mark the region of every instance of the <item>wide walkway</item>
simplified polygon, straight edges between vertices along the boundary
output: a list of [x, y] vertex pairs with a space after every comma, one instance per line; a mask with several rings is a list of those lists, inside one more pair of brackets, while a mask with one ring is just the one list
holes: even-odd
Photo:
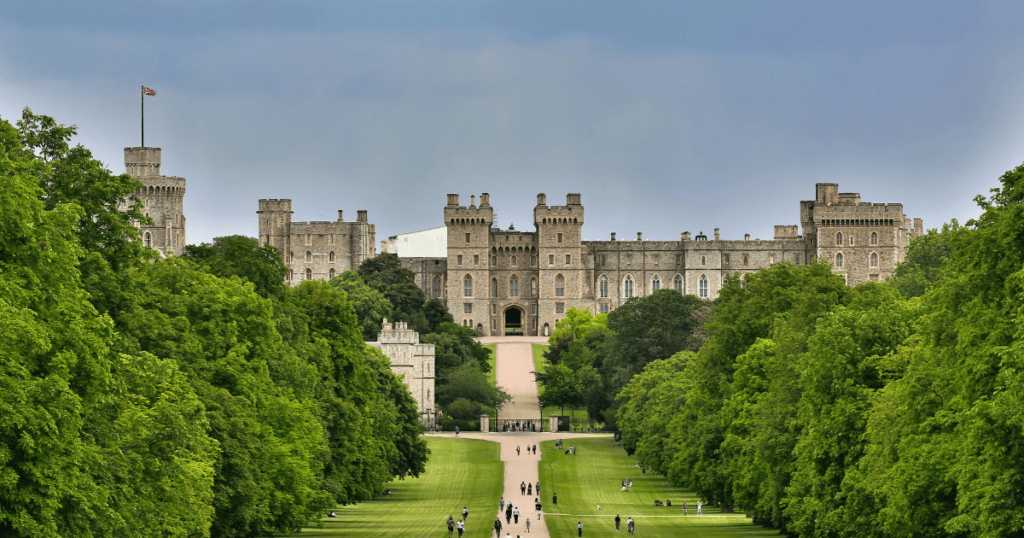
[[[519, 523], [505, 524], [504, 511], [498, 512], [499, 499], [493, 500], [495, 510], [494, 514], [486, 514], [486, 524], [491, 527], [494, 515], [500, 515], [503, 527], [502, 538], [508, 532], [513, 536], [526, 534], [526, 518], [531, 520], [531, 538], [546, 538], [550, 536], [544, 519], [537, 520], [534, 508], [534, 499], [540, 499], [546, 509], [551, 507], [551, 491], [541, 484], [541, 496], [535, 490], [531, 496], [521, 494], [520, 485], [524, 483], [536, 485], [539, 478], [538, 463], [543, 456], [540, 445], [542, 440], [567, 439], [578, 437], [594, 437], [594, 434], [562, 432], [558, 433], [489, 433], [465, 432], [460, 437], [497, 441], [500, 445], [500, 459], [505, 462], [504, 499], [520, 509]], [[534, 369], [531, 341], [524, 341], [523, 337], [502, 337], [486, 343], [496, 343], [496, 364], [497, 384], [505, 389], [514, 400], [501, 409], [500, 418], [529, 419], [537, 420], [540, 416], [537, 386], [532, 373]], [[526, 453], [526, 447], [537, 444], [538, 452], [536, 456]], [[516, 452], [518, 446], [521, 452]]]

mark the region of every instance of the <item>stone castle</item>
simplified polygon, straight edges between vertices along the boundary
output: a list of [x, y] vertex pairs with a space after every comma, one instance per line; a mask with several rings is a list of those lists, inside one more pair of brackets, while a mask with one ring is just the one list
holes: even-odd
[[409, 389], [417, 403], [419, 413], [425, 421], [435, 418], [434, 392], [435, 388], [435, 344], [420, 343], [418, 332], [409, 329], [406, 323], [402, 322], [389, 323], [385, 317], [376, 342], [367, 342], [367, 344], [380, 349], [391, 361], [391, 370], [402, 379]]
[[172, 255], [183, 251], [186, 244], [186, 224], [183, 208], [183, 200], [186, 188], [186, 178], [160, 175], [161, 149], [150, 147], [125, 148], [125, 162], [126, 172], [134, 178], [142, 182], [144, 187], [137, 194], [143, 204], [143, 213], [153, 220], [153, 225], [139, 226], [143, 243], [157, 251], [163, 256]]

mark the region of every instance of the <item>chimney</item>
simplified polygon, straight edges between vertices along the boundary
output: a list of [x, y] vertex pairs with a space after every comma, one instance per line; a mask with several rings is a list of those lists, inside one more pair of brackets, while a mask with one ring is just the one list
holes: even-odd
[[357, 213], [357, 222], [367, 222], [367, 210], [358, 210]]
[[714, 237], [715, 241], [719, 241], [720, 239], [720, 237], [719, 228], [715, 228], [714, 231]]
[[745, 241], [749, 241], [750, 239], [750, 234], [744, 234], [744, 239]]
[[337, 221], [339, 222], [343, 222], [343, 210], [338, 210], [338, 217]]
[[540, 206], [546, 206], [546, 195], [543, 193], [541, 193], [537, 195], [537, 205]]
[[681, 240], [683, 241], [687, 241], [691, 240], [691, 236], [690, 232], [686, 231], [681, 233]]
[[637, 232], [637, 241], [642, 241], [642, 232]]
[[459, 204], [459, 195], [457, 194], [448, 194], [447, 197], [448, 201], [447, 205], [450, 206], [458, 206]]
[[480, 196], [480, 207], [482, 208], [486, 207], [490, 207], [489, 202], [489, 194], [487, 193], [482, 193]]
[[475, 195], [471, 195], [471, 202], [470, 207], [475, 207]]
[[616, 241], [616, 234], [615, 232], [611, 232], [611, 241]]

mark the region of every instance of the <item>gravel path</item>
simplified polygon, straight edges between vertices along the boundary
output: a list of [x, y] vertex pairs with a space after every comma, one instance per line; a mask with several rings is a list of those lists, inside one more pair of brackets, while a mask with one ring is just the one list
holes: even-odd
[[[524, 482], [536, 486], [539, 477], [538, 462], [542, 458], [541, 441], [556, 439], [570, 439], [576, 437], [596, 437], [592, 434], [563, 432], [557, 433], [490, 433], [464, 432], [461, 437], [495, 441], [500, 443], [500, 459], [505, 462], [504, 499], [520, 509], [519, 523], [506, 524], [503, 511], [497, 512], [499, 499], [493, 500], [495, 510], [494, 514], [485, 514], [485, 524], [491, 529], [494, 515], [500, 515], [503, 527], [501, 538], [507, 530], [512, 536], [526, 535], [525, 521], [528, 517], [531, 522], [530, 538], [546, 538], [550, 536], [544, 519], [537, 520], [533, 500], [538, 497], [546, 510], [553, 508], [550, 504], [552, 491], [541, 484], [542, 495], [521, 495], [520, 484]], [[513, 397], [513, 401], [502, 408], [499, 418], [538, 419], [540, 415], [537, 386], [532, 374], [533, 368], [532, 342], [524, 342], [522, 337], [492, 338], [490, 343], [496, 343], [496, 364], [497, 384], [502, 387]], [[537, 456], [526, 452], [526, 447], [535, 444], [538, 448]], [[518, 445], [521, 449], [519, 454], [515, 451]]]

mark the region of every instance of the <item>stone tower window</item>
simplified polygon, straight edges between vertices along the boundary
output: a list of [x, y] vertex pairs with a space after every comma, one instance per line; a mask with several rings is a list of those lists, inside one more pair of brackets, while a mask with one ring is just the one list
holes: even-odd
[[571, 265], [571, 256], [570, 254], [566, 254], [565, 261], [566, 265]]
[[608, 280], [606, 276], [602, 275], [599, 281], [599, 285], [600, 295], [601, 298], [608, 298]]
[[652, 281], [652, 291], [656, 291], [660, 290], [661, 286], [660, 278], [656, 275]]
[[748, 265], [749, 259], [748, 255], [743, 255], [743, 265], [746, 266]]
[[606, 255], [601, 255], [601, 265], [603, 266], [607, 265], [607, 262]]
[[335, 269], [333, 268], [332, 267], [329, 271], [329, 278], [332, 279], [335, 277]]
[[877, 233], [873, 232], [872, 231], [871, 238], [871, 245], [876, 245], [878, 244]]
[[678, 293], [682, 294], [683, 290], [681, 276], [677, 275], [674, 280], [674, 287], [675, 289]]
[[795, 262], [796, 264], [800, 264], [801, 262], [801, 256], [800, 254], [796, 254], [795, 257]]
[[553, 265], [554, 263], [554, 256], [553, 254], [549, 254], [549, 265]]
[[329, 244], [334, 244], [334, 234], [330, 234], [329, 237]]
[[479, 255], [474, 255], [474, 265], [479, 265]]
[[853, 246], [855, 242], [854, 240], [855, 238], [852, 234], [850, 237], [850, 245]]
[[563, 242], [562, 237], [563, 234], [562, 233], [558, 233], [557, 236], [557, 243], [561, 243]]
[[843, 236], [841, 232], [838, 232], [836, 236], [836, 245], [839, 246], [843, 245]]
[[698, 282], [699, 286], [699, 298], [708, 298], [708, 280], [706, 275], [701, 275]]
[[307, 245], [311, 245], [312, 241], [312, 235], [310, 234], [306, 234], [305, 237], [305, 244]]
[[305, 255], [305, 260], [307, 263], [312, 262], [312, 255], [310, 251], [307, 251]]
[[518, 297], [518, 279], [516, 276], [512, 276], [509, 285], [509, 295], [512, 297]]
[[462, 264], [462, 255], [457, 255], [457, 265], [461, 266]]
[[512, 266], [516, 266], [517, 264], [517, 256], [512, 256], [511, 259], [511, 264]]
[[329, 262], [334, 263], [335, 261], [335, 254], [333, 251], [329, 253]]
[[706, 265], [706, 256], [701, 256], [701, 265], [704, 266]]
[[496, 278], [492, 278], [491, 285], [491, 297], [495, 299], [498, 295], [498, 289], [497, 280]]
[[467, 275], [464, 280], [464, 297], [471, 297], [473, 294], [472, 281], [472, 277]]
[[843, 267], [843, 254], [841, 253], [837, 253], [839, 254], [836, 254], [835, 262], [835, 266], [838, 267]]
[[312, 278], [312, 270], [309, 268], [308, 267], [305, 271], [305, 275], [306, 280], [311, 280]]
[[536, 261], [536, 256], [531, 256], [531, 266], [535, 266], [537, 262]]
[[471, 233], [466, 233], [465, 236], [465, 241], [468, 245], [471, 241]]
[[557, 275], [555, 282], [555, 295], [559, 297], [564, 296], [564, 279], [562, 275]]
[[492, 256], [491, 259], [492, 266], [496, 266], [497, 264], [497, 258], [496, 256]]
[[441, 277], [435, 277], [433, 281], [433, 288], [434, 298], [441, 298]]
[[878, 267], [878, 257], [876, 253], [872, 253], [870, 257], [870, 266], [876, 268]]
[[624, 281], [624, 297], [628, 298], [633, 297], [633, 280], [631, 275], [627, 275]]
[[144, 235], [144, 246], [148, 248], [152, 246], [151, 235], [148, 231]]
[[470, 303], [464, 303], [464, 313], [467, 314], [471, 314], [472, 312], [472, 304]]
[[531, 297], [537, 297], [537, 282], [536, 278], [532, 278], [530, 286], [531, 290]]

